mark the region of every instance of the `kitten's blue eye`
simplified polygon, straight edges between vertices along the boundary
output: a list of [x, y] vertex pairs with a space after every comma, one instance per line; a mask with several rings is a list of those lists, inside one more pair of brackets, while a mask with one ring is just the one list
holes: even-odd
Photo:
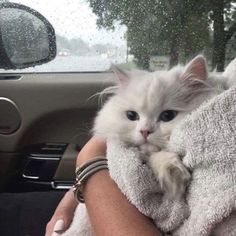
[[172, 120], [177, 116], [178, 112], [173, 110], [165, 110], [167, 111], [164, 111], [160, 114], [159, 119], [160, 120], [166, 122], [168, 122]]
[[132, 121], [139, 120], [139, 116], [137, 112], [133, 111], [126, 111], [126, 115], [128, 119]]

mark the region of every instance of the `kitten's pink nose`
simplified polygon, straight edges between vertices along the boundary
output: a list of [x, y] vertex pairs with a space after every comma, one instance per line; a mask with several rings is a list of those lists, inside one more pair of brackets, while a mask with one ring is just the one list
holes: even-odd
[[144, 138], [146, 140], [150, 133], [151, 135], [152, 131], [151, 130], [143, 129], [144, 130], [140, 130], [140, 132]]

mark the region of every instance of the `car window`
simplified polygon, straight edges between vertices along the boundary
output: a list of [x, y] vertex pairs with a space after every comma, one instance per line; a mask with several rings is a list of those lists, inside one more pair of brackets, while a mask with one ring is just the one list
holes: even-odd
[[49, 63], [25, 69], [22, 71], [31, 72], [77, 72], [100, 71], [105, 71], [109, 69], [111, 63], [120, 64], [127, 62], [127, 45], [125, 37], [126, 27], [116, 22], [113, 29], [109, 30], [97, 27], [97, 21], [98, 17], [93, 13], [88, 1], [84, 0], [53, 0], [49, 1], [45, 0], [15, 0], [10, 2], [19, 3], [30, 7], [36, 10], [44, 16], [53, 26], [55, 30], [57, 43], [57, 55], [55, 59]]
[[107, 71], [112, 63], [118, 64], [125, 68], [138, 68], [149, 70], [162, 70], [167, 69], [179, 63], [183, 63], [197, 54], [202, 53], [207, 57], [207, 61], [210, 69], [216, 69], [219, 71], [223, 71], [226, 64], [236, 56], [236, 0], [217, 1], [205, 0], [199, 1], [191, 0], [187, 1], [179, 0], [158, 1], [154, 0], [118, 0], [120, 1], [109, 0], [14, 0], [14, 2], [23, 4], [36, 10], [46, 17], [51, 23], [55, 29], [57, 40], [57, 55], [54, 60], [45, 64], [25, 69], [22, 71], [35, 72], [96, 72]]

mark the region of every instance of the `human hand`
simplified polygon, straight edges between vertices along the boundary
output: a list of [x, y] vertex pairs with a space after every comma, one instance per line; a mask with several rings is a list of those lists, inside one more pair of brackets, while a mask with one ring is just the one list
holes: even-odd
[[75, 209], [78, 203], [77, 202], [74, 197], [74, 194], [72, 190], [69, 190], [65, 195], [59, 204], [54, 213], [52, 217], [48, 223], [46, 227], [46, 229], [45, 236], [58, 236], [63, 232], [68, 229], [72, 221], [74, 214]]
[[[48, 223], [46, 229], [46, 231], [45, 235], [48, 236], [57, 236], [68, 229], [72, 221], [74, 214], [75, 209], [77, 205], [77, 202], [74, 197], [72, 190], [69, 190], [65, 195], [59, 204], [54, 213], [54, 214]], [[97, 138], [93, 137], [88, 142], [83, 148], [80, 152], [77, 158], [76, 165], [77, 166], [79, 166], [83, 164], [92, 158], [96, 157], [97, 156], [105, 156], [106, 152], [106, 146], [105, 142]]]

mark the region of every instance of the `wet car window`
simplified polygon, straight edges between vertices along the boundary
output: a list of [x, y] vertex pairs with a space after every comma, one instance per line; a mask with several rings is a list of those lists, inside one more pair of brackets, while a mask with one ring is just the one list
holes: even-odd
[[188, 0], [170, 0], [166, 1], [158, 0], [52, 0], [15, 0], [14, 2], [23, 4], [36, 10], [46, 17], [51, 23], [55, 30], [57, 38], [57, 55], [54, 60], [45, 64], [25, 69], [23, 71], [44, 72], [85, 72], [92, 71], [96, 72], [107, 71], [112, 63], [118, 64], [125, 68], [133, 68], [137, 67], [148, 70], [160, 70], [167, 69], [178, 63], [183, 63], [197, 54], [202, 53], [207, 57], [208, 64], [211, 69], [215, 68], [219, 71], [223, 71], [225, 65], [236, 56], [236, 0], [215, 1], [207, 0], [202, 1]]

